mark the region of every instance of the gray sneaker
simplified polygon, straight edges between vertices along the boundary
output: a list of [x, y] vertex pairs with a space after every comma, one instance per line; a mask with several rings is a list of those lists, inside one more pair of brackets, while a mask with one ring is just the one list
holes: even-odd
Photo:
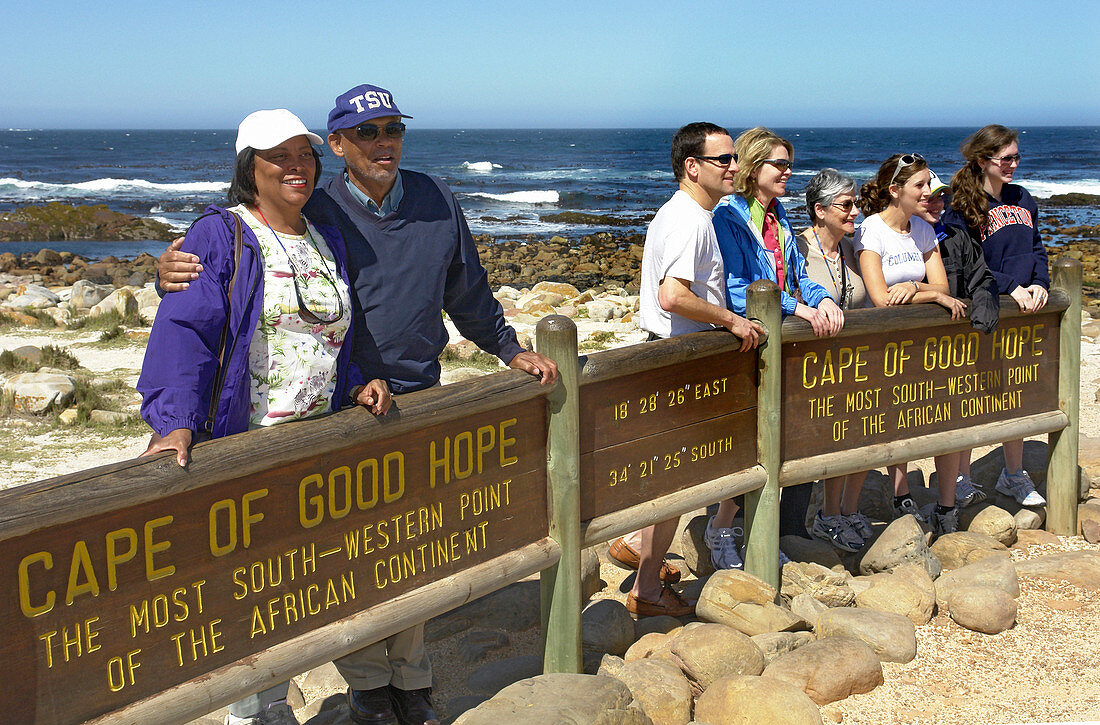
[[995, 487], [997, 491], [1016, 500], [1020, 504], [1026, 506], [1041, 506], [1047, 503], [1046, 499], [1036, 491], [1034, 484], [1026, 470], [1022, 470], [1016, 473], [1010, 474], [1003, 468]]
[[973, 483], [969, 475], [965, 474], [959, 474], [956, 480], [955, 503], [959, 507], [966, 507], [985, 500], [987, 495], [978, 487]]
[[744, 569], [744, 564], [736, 544], [735, 537], [742, 533], [737, 527], [725, 528], [712, 528], [713, 516], [708, 524], [704, 533], [704, 542], [710, 551], [712, 564], [717, 569]]
[[239, 718], [232, 715], [226, 715], [224, 725], [300, 725], [291, 708], [284, 701], [271, 704], [262, 713], [246, 718]]
[[931, 523], [934, 533], [938, 536], [942, 536], [947, 534], [956, 533], [959, 529], [958, 516], [959, 518], [959, 507], [957, 505], [945, 512], [940, 513], [934, 508], [930, 515]]
[[857, 511], [844, 517], [852, 528], [865, 542], [874, 536], [874, 530], [870, 518], [861, 512]]
[[814, 518], [810, 534], [815, 537], [831, 544], [839, 549], [850, 552], [858, 552], [862, 547], [864, 543], [863, 537], [853, 529], [846, 518], [840, 515], [824, 516], [820, 510]]
[[900, 502], [902, 503], [894, 505], [895, 519], [907, 515], [912, 515], [919, 524], [927, 524], [928, 522], [925, 516], [915, 502], [911, 498], [907, 497]]

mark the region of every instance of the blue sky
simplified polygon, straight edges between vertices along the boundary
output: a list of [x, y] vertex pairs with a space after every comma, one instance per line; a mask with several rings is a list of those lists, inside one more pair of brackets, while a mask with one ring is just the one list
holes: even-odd
[[231, 128], [254, 109], [281, 106], [294, 110], [312, 127], [320, 129], [337, 93], [366, 81], [391, 89], [400, 107], [422, 127], [676, 127], [686, 119], [705, 117], [740, 126], [974, 126], [994, 120], [1010, 125], [1094, 125], [1100, 123], [1100, 2], [809, 2], [558, 1], [551, 3], [504, 1], [295, 3], [283, 0], [222, 2], [42, 2], [10, 5], [5, 11], [6, 36], [0, 54], [8, 70], [0, 82], [0, 128]]

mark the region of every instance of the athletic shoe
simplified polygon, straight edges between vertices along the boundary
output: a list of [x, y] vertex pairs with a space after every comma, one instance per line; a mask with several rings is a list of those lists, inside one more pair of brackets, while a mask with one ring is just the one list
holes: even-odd
[[708, 523], [704, 536], [704, 541], [710, 551], [712, 564], [717, 569], [743, 569], [744, 565], [736, 544], [735, 537], [742, 534], [741, 530], [736, 528], [712, 528], [713, 516]]
[[911, 498], [907, 496], [901, 502], [894, 505], [895, 518], [900, 518], [906, 515], [911, 515], [916, 519], [919, 524], [924, 524], [928, 523], [926, 518], [917, 505]]
[[830, 543], [837, 548], [849, 552], [858, 552], [864, 544], [863, 538], [850, 525], [847, 519], [840, 515], [824, 516], [820, 510], [815, 516], [811, 529], [811, 535], [817, 538]]
[[955, 503], [959, 507], [966, 507], [985, 500], [987, 495], [978, 487], [973, 483], [969, 475], [965, 474], [959, 474], [956, 480]]
[[270, 704], [262, 713], [249, 717], [241, 718], [230, 714], [226, 715], [224, 721], [225, 725], [300, 725], [290, 707], [283, 701]]
[[874, 536], [874, 531], [870, 520], [866, 515], [858, 511], [851, 514], [843, 516], [848, 522], [850, 527], [863, 539], [864, 543]]
[[959, 506], [955, 506], [945, 512], [941, 513], [935, 509], [931, 512], [931, 523], [934, 533], [938, 536], [955, 533], [959, 530], [958, 518], [959, 514]]
[[1036, 491], [1035, 486], [1028, 473], [1024, 470], [1010, 474], [1003, 468], [995, 487], [997, 491], [1013, 498], [1020, 504], [1026, 506], [1041, 506], [1047, 503], [1046, 499]]

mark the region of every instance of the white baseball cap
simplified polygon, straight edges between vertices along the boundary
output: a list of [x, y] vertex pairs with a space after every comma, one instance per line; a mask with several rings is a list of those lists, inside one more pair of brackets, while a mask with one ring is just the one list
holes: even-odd
[[950, 189], [948, 185], [943, 183], [937, 175], [929, 169], [930, 174], [929, 193], [929, 197], [933, 196], [942, 191], [946, 191]]
[[317, 134], [310, 132], [298, 117], [287, 109], [258, 110], [248, 115], [239, 125], [235, 148], [237, 154], [249, 147], [259, 150], [270, 149], [293, 137], [304, 135], [316, 146], [321, 146], [324, 142]]

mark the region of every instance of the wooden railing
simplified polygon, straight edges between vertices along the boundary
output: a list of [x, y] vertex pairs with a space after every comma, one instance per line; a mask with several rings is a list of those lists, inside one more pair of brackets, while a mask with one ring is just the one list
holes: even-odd
[[537, 326], [537, 346], [558, 361], [563, 380], [549, 392], [515, 370], [400, 397], [385, 419], [355, 409], [197, 445], [188, 469], [179, 469], [170, 455], [115, 464], [0, 492], [0, 566], [7, 583], [2, 591], [0, 656], [5, 674], [20, 678], [6, 705], [13, 722], [72, 723], [91, 719], [177, 721], [192, 718], [541, 571], [546, 671], [580, 671], [580, 549], [738, 494], [746, 497], [746, 569], [777, 584], [779, 487], [1040, 433], [1050, 433], [1047, 529], [1063, 535], [1076, 532], [1081, 268], [1074, 260], [1057, 261], [1050, 304], [1039, 314], [1022, 315], [1013, 303], [1003, 304], [997, 332], [983, 336], [934, 305], [850, 312], [842, 335], [818, 341], [801, 321], [780, 322], [778, 291], [772, 283], [752, 284], [748, 310], [769, 332], [755, 354], [738, 352], [735, 339], [724, 332], [701, 333], [579, 357], [573, 321], [552, 315]]

